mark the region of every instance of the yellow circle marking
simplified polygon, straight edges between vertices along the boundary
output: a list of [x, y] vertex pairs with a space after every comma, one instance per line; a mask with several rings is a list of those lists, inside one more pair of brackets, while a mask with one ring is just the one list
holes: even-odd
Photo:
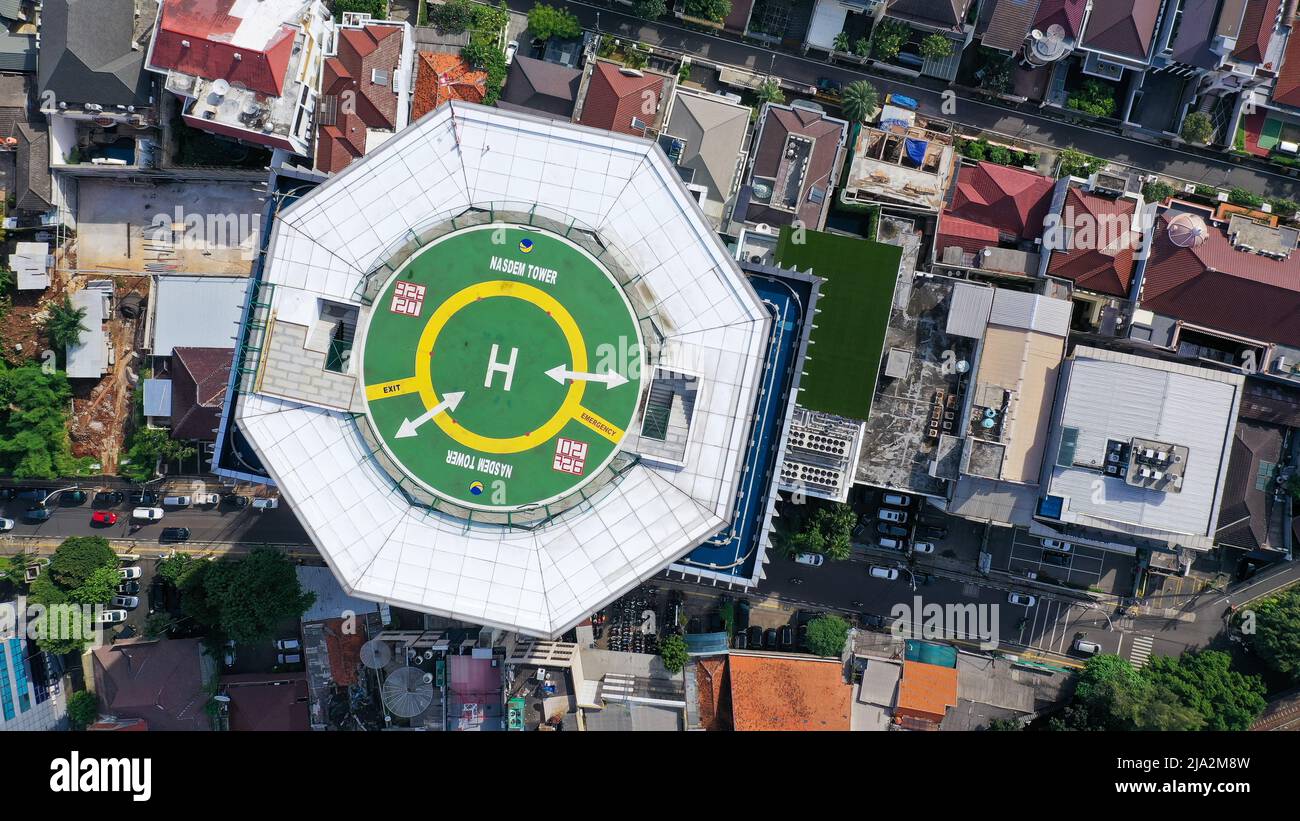
[[[431, 373], [431, 353], [441, 330], [455, 313], [478, 300], [496, 297], [510, 297], [520, 299], [548, 312], [566, 338], [573, 361], [570, 369], [581, 373], [587, 370], [587, 358], [584, 340], [576, 322], [560, 302], [548, 293], [528, 284], [504, 280], [492, 280], [471, 285], [452, 295], [438, 307], [423, 330], [418, 344], [416, 362], [416, 377], [419, 393], [427, 409], [435, 406], [441, 401], [433, 387]], [[495, 438], [479, 435], [453, 422], [450, 413], [440, 413], [432, 419], [444, 433], [463, 446], [488, 453], [503, 454], [523, 452], [547, 441], [559, 433], [570, 420], [579, 414], [586, 382], [581, 380], [570, 382], [565, 398], [559, 409], [548, 421], [526, 436]]]

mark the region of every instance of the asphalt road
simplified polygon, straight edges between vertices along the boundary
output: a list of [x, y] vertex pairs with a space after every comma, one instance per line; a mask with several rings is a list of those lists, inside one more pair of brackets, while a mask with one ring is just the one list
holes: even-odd
[[[1146, 170], [1194, 182], [1219, 186], [1239, 186], [1258, 193], [1295, 198], [1300, 195], [1300, 182], [1288, 176], [1215, 159], [1204, 154], [1159, 146], [1140, 140], [1068, 123], [1027, 111], [1013, 110], [965, 97], [957, 97], [954, 110], [944, 111], [941, 91], [888, 75], [875, 74], [782, 52], [664, 22], [650, 23], [609, 7], [579, 2], [564, 2], [586, 29], [596, 29], [599, 12], [599, 31], [679, 53], [688, 53], [702, 60], [766, 74], [771, 73], [798, 85], [814, 85], [819, 77], [829, 77], [845, 83], [869, 77], [882, 93], [899, 92], [917, 99], [922, 113], [1056, 148], [1072, 147]], [[534, 0], [507, 0], [510, 9], [525, 14], [534, 4]]]

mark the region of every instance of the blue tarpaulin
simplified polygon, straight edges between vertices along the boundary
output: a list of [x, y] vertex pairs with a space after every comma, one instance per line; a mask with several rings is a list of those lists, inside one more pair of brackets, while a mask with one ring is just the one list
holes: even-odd
[[895, 105], [915, 110], [919, 107], [917, 101], [913, 98], [903, 95], [891, 94], [887, 101]]
[[928, 141], [914, 138], [907, 138], [905, 141], [905, 149], [909, 158], [917, 165], [919, 166], [923, 163], [928, 145]]

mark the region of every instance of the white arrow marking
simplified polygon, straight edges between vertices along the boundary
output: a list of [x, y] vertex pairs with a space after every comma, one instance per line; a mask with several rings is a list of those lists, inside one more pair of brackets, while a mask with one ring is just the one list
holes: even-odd
[[449, 410], [454, 411], [464, 396], [464, 392], [452, 392], [444, 395], [443, 400], [414, 420], [408, 419], [404, 420], [394, 438], [407, 438], [416, 436], [418, 428], [444, 411]]
[[567, 380], [605, 383], [607, 390], [627, 383], [629, 379], [614, 371], [604, 374], [578, 372], [568, 371], [564, 365], [559, 365], [545, 372], [547, 376], [562, 384]]

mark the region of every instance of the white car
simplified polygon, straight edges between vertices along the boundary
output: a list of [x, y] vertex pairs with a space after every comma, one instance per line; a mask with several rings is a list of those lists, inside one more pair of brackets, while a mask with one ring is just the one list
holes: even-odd
[[877, 513], [877, 517], [879, 520], [902, 524], [907, 522], [908, 516], [907, 512], [885, 508], [880, 508]]
[[208, 494], [199, 494], [194, 497], [194, 504], [197, 505], [214, 506], [219, 504], [221, 499], [219, 494], [210, 493]]
[[935, 553], [935, 546], [933, 542], [923, 541], [914, 543], [913, 548], [913, 553], [924, 554]]
[[227, 667], [233, 666], [236, 659], [236, 643], [233, 639], [227, 641], [225, 644], [224, 656], [223, 660]]
[[1073, 547], [1070, 543], [1050, 538], [1043, 538], [1041, 541], [1042, 547], [1064, 553], [1070, 553]]
[[251, 506], [255, 509], [260, 510], [274, 509], [278, 507], [278, 498], [260, 498], [253, 501]]
[[0, 532], [6, 532], [12, 530], [15, 526], [14, 520], [6, 518], [0, 518]]
[[132, 566], [130, 567], [126, 567], [119, 570], [120, 577], [124, 580], [139, 580], [142, 576], [142, 570], [137, 566]]
[[1013, 605], [1022, 606], [1028, 608], [1035, 606], [1037, 600], [1035, 596], [1031, 595], [1012, 592], [1008, 597], [1008, 602]]
[[1100, 651], [1100, 645], [1083, 637], [1075, 638], [1072, 646], [1075, 652], [1085, 655], [1094, 655]]
[[136, 596], [130, 596], [124, 595], [114, 597], [111, 601], [111, 605], [116, 608], [135, 609], [139, 604], [139, 598]]
[[163, 509], [156, 507], [139, 507], [132, 510], [132, 519], [138, 521], [153, 522], [160, 521], [164, 515]]
[[870, 567], [869, 573], [871, 577], [891, 581], [897, 580], [899, 576], [899, 571], [895, 568], [889, 568], [881, 566], [873, 566]]
[[102, 624], [115, 624], [120, 623], [126, 620], [128, 616], [127, 611], [120, 609], [114, 609], [110, 610], [105, 610], [99, 613], [95, 620], [95, 623]]
[[282, 640], [278, 640], [274, 643], [277, 650], [284, 651], [296, 651], [300, 649], [301, 645], [299, 639], [284, 639]]
[[911, 497], [903, 494], [887, 494], [882, 497], [882, 503], [889, 506], [906, 508], [911, 504]]
[[821, 566], [824, 562], [824, 556], [819, 554], [809, 553], [799, 553], [793, 559], [798, 563], [814, 567]]
[[512, 40], [507, 45], [505, 53], [506, 60], [505, 58], [506, 65], [510, 65], [518, 49], [518, 42]]

